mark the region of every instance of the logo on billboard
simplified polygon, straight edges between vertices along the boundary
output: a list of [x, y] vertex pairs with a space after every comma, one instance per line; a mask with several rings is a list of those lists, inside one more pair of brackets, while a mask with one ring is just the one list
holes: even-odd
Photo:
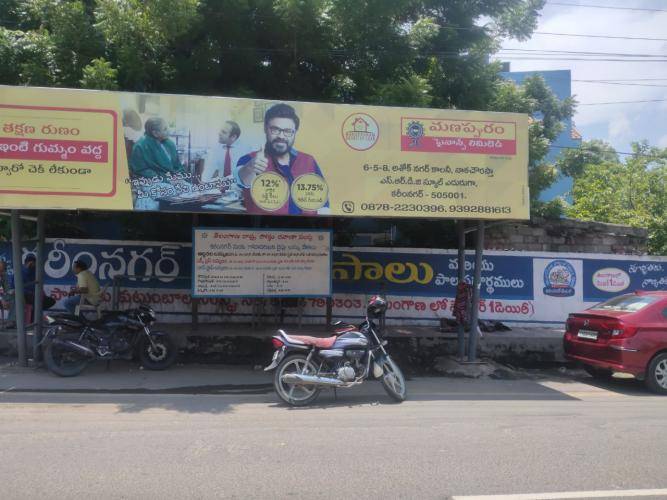
[[630, 277], [625, 271], [617, 268], [604, 268], [594, 272], [592, 279], [594, 287], [604, 292], [615, 293], [623, 291], [629, 287], [631, 282]]
[[545, 268], [544, 275], [544, 283], [543, 294], [555, 297], [568, 297], [573, 296], [575, 292], [574, 287], [576, 283], [576, 272], [573, 266], [568, 262], [564, 260], [554, 260]]
[[424, 136], [424, 127], [422, 123], [418, 121], [413, 121], [408, 123], [406, 132], [408, 136], [411, 140], [409, 147], [415, 147], [419, 146], [420, 139]]
[[358, 151], [364, 151], [373, 147], [376, 143], [379, 137], [379, 126], [375, 119], [369, 115], [364, 113], [354, 113], [347, 118], [343, 123], [342, 128], [342, 133], [343, 139], [348, 146]]

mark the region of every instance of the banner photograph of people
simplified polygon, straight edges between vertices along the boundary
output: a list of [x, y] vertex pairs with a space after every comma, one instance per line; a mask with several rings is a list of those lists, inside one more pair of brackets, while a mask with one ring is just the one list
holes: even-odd
[[518, 219], [529, 217], [527, 170], [528, 116], [522, 114], [257, 100], [236, 98], [32, 88], [0, 87], [0, 179], [7, 180], [0, 189], [0, 207], [51, 208], [72, 208], [306, 216], [399, 217]]
[[[164, 96], [127, 94], [121, 98], [124, 137], [135, 210], [191, 210], [279, 214], [283, 215], [330, 214], [327, 183], [315, 157], [295, 147], [300, 132], [301, 118], [294, 105], [283, 103], [251, 103], [233, 100], [221, 102], [218, 110], [210, 109], [211, 103], [198, 103], [191, 99], [176, 99]], [[297, 181], [314, 192], [315, 196], [292, 196], [290, 192]]]

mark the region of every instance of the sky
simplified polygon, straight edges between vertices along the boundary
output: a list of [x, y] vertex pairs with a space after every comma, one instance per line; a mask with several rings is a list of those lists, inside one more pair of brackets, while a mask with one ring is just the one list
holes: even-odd
[[[552, 61], [538, 60], [511, 60], [506, 56], [517, 53], [509, 50], [498, 54], [498, 59], [511, 62], [510, 71], [570, 69], [574, 80], [664, 79], [641, 81], [624, 81], [622, 85], [579, 82], [572, 81], [572, 93], [580, 104], [589, 103], [666, 99], [662, 102], [578, 106], [573, 121], [585, 140], [602, 139], [610, 143], [618, 151], [631, 151], [630, 142], [645, 139], [651, 144], [667, 148], [667, 41], [610, 39], [541, 35], [536, 33], [527, 42], [505, 41], [502, 49], [520, 49], [599, 52], [621, 54], [663, 54], [662, 62], [594, 61], [571, 60], [582, 55], [565, 56], [567, 60]], [[580, 7], [549, 4], [547, 0], [536, 31], [558, 33], [655, 38], [667, 39], [667, 0], [558, 0], [558, 3], [576, 4]], [[631, 8], [660, 9], [665, 12], [622, 10], [582, 7], [584, 5]], [[619, 56], [596, 55], [591, 57], [603, 59], [615, 59]], [[630, 83], [653, 86], [626, 85]]]

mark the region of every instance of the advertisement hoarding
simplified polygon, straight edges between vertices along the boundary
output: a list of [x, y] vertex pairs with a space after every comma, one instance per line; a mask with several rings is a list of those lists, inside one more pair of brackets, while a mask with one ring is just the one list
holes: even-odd
[[[579, 311], [617, 295], [638, 290], [648, 291], [667, 290], [667, 258], [656, 256], [626, 256], [622, 255], [500, 251], [486, 251], [482, 265], [480, 317], [486, 320], [501, 320], [510, 324], [534, 324], [563, 325], [568, 313]], [[385, 293], [389, 301], [387, 324], [412, 324], [437, 325], [441, 318], [451, 318], [458, 273], [457, 255], [455, 250], [399, 249], [334, 247], [332, 254], [333, 313], [336, 318], [356, 320], [363, 316], [366, 298], [373, 293]], [[65, 298], [75, 280], [70, 268], [74, 260], [80, 259], [90, 263], [90, 269], [102, 284], [110, 284], [116, 279], [119, 308], [123, 309], [149, 303], [157, 310], [162, 321], [191, 321], [192, 246], [188, 243], [87, 240], [47, 240], [46, 251], [45, 278], [47, 294], [59, 301]], [[229, 298], [206, 297], [199, 299], [200, 321], [248, 321], [252, 311], [253, 299], [248, 297]], [[304, 322], [322, 323], [326, 313], [325, 297], [312, 297], [305, 300]], [[474, 255], [467, 254], [465, 268], [466, 281], [471, 282], [474, 270]], [[0, 243], [0, 259], [11, 262], [11, 243]], [[111, 301], [112, 291], [110, 287], [104, 300], [108, 305]], [[35, 251], [35, 247], [24, 247], [23, 256]]]
[[0, 86], [0, 208], [95, 209], [227, 213], [262, 215], [404, 217], [495, 219], [527, 219], [529, 215], [528, 172], [528, 116], [523, 114], [274, 101], [231, 98]]

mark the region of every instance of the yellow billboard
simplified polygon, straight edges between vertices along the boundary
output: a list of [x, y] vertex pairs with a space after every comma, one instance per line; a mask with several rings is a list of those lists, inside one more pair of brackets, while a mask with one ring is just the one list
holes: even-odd
[[246, 99], [0, 86], [0, 208], [27, 208], [131, 210], [257, 214], [262, 215], [524, 219], [529, 217], [528, 171], [528, 116], [522, 114], [273, 101]]

